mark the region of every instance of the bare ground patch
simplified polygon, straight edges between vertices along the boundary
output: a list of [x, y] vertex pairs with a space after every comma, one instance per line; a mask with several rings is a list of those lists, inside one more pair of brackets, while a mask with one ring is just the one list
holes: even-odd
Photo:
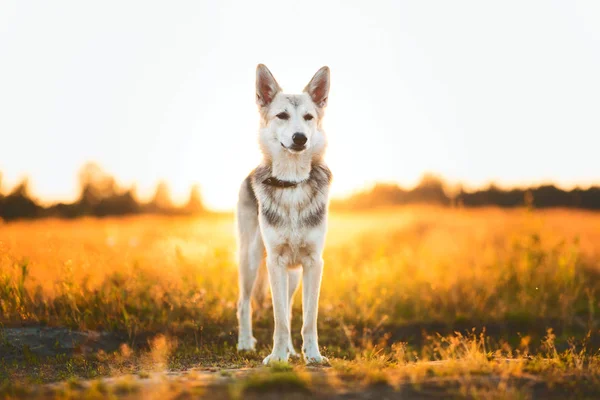
[[0, 331], [0, 353], [5, 362], [20, 361], [27, 357], [53, 357], [59, 355], [90, 354], [102, 350], [106, 352], [116, 351], [123, 340], [119, 335], [107, 332], [87, 331], [74, 330], [62, 327], [52, 327], [30, 326], [28, 327], [21, 327], [5, 328]]

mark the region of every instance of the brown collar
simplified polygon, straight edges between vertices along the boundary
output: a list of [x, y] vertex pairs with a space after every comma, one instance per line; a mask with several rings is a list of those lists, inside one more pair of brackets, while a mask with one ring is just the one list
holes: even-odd
[[268, 185], [280, 188], [292, 188], [297, 186], [305, 182], [305, 180], [297, 182], [281, 180], [275, 177], [270, 177], [266, 179], [261, 183]]

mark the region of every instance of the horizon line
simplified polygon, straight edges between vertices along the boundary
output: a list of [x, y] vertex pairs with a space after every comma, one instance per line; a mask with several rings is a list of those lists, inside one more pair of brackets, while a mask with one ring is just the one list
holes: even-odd
[[[342, 193], [331, 195], [331, 199], [340, 201], [347, 200], [356, 195], [369, 192], [379, 185], [394, 186], [407, 191], [413, 190], [418, 187], [424, 182], [431, 179], [439, 181], [444, 189], [453, 192], [461, 189], [466, 192], [482, 191], [493, 187], [504, 191], [532, 189], [545, 186], [553, 186], [564, 191], [570, 191], [578, 189], [585, 190], [600, 186], [600, 180], [593, 182], [565, 184], [556, 180], [548, 179], [533, 180], [516, 184], [512, 184], [493, 179], [488, 180], [482, 184], [472, 184], [465, 180], [454, 180], [446, 178], [442, 174], [427, 171], [421, 174], [419, 180], [413, 184], [404, 184], [399, 180], [379, 179], [373, 180]], [[199, 188], [200, 195], [204, 198], [205, 194], [202, 183], [196, 182], [191, 183], [185, 196], [172, 196], [170, 182], [165, 179], [159, 179], [153, 186], [153, 190], [143, 195], [138, 194], [137, 182], [128, 185], [120, 183], [115, 175], [107, 173], [109, 177], [114, 179], [117, 191], [121, 193], [131, 192], [136, 201], [142, 203], [152, 201], [160, 184], [166, 184], [171, 201], [174, 206], [179, 207], [187, 203], [195, 187]], [[79, 184], [75, 194], [69, 198], [54, 198], [37, 194], [35, 190], [35, 184], [29, 175], [22, 176], [14, 183], [8, 187], [3, 181], [3, 175], [0, 169], [0, 197], [9, 195], [25, 183], [28, 197], [44, 206], [50, 206], [62, 203], [67, 204], [74, 202], [81, 198], [82, 188]], [[211, 207], [205, 205], [207, 210], [218, 211], [231, 211], [236, 207], [219, 208]]]

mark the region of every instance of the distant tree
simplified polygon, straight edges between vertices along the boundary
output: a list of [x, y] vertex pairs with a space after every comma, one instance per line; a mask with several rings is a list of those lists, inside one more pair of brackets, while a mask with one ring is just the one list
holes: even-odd
[[435, 174], [431, 173], [427, 173], [423, 174], [417, 186], [418, 187], [444, 188], [444, 183], [441, 177]]
[[463, 185], [459, 183], [460, 184], [450, 184], [446, 183], [444, 186], [444, 190], [449, 200], [452, 207], [460, 207], [463, 205], [460, 199], [461, 194], [464, 192]]
[[0, 216], [2, 219], [9, 220], [23, 218], [34, 218], [40, 216], [43, 208], [36, 203], [29, 195], [29, 186], [27, 178], [25, 178], [5, 197], [2, 200], [0, 210]]
[[24, 178], [12, 191], [9, 195], [10, 198], [10, 196], [17, 197], [29, 197], [29, 182], [28, 178]]
[[189, 199], [187, 203], [184, 208], [185, 211], [193, 214], [203, 212], [205, 209], [202, 199], [200, 190], [200, 186], [196, 184], [192, 186]]
[[527, 190], [524, 194], [524, 202], [525, 206], [529, 209], [532, 209], [534, 206], [534, 196], [531, 190]]
[[140, 207], [135, 198], [133, 189], [130, 189], [118, 194], [102, 199], [95, 208], [95, 215], [100, 216], [134, 214], [140, 212]]
[[445, 191], [445, 185], [443, 181], [440, 177], [429, 173], [424, 174], [419, 183], [410, 193], [410, 202], [413, 203], [417, 202], [422, 203], [429, 203], [446, 205], [450, 204], [450, 200]]
[[574, 205], [587, 209], [600, 210], [600, 186], [593, 186], [585, 190], [578, 189], [575, 193], [570, 193], [573, 198]]
[[81, 169], [78, 176], [81, 193], [79, 201], [83, 206], [92, 207], [98, 204], [104, 199], [114, 197], [117, 193], [118, 187], [114, 178], [107, 173], [98, 165], [95, 163], [91, 162], [85, 164]]
[[165, 181], [161, 181], [157, 186], [155, 193], [150, 203], [152, 211], [169, 211], [175, 209], [171, 198], [169, 187]]

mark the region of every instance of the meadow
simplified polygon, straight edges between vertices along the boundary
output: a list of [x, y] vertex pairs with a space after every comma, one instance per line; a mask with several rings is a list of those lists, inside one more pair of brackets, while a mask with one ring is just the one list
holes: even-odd
[[[373, 396], [499, 398], [594, 398], [600, 394], [599, 310], [600, 290], [600, 214], [584, 211], [481, 208], [472, 209], [415, 206], [359, 212], [336, 212], [330, 216], [319, 318], [320, 342], [332, 365], [325, 367], [306, 367], [298, 360], [264, 369], [259, 364], [270, 348], [273, 322], [269, 301], [255, 307], [256, 354], [239, 354], [235, 351], [236, 337], [237, 262], [233, 215], [213, 214], [193, 218], [153, 216], [95, 219], [22, 221], [0, 224], [0, 398], [39, 397], [160, 397], [261, 398], [283, 392], [306, 397]], [[292, 327], [296, 346], [300, 348], [301, 296], [296, 297]]]

